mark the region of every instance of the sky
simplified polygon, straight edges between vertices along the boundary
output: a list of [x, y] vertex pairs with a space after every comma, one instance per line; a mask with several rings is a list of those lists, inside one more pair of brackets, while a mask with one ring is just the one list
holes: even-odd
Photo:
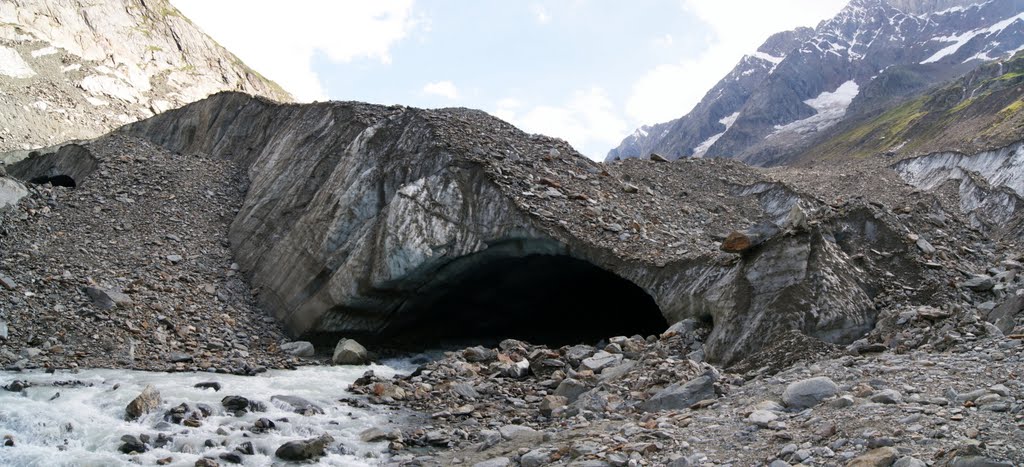
[[637, 127], [682, 117], [742, 58], [775, 32], [816, 24], [838, 12], [847, 0], [446, 0], [170, 0], [195, 24], [263, 75], [279, 83], [300, 101], [349, 100], [430, 108], [465, 107], [481, 109], [510, 122], [525, 131], [563, 138], [589, 158], [600, 160]]

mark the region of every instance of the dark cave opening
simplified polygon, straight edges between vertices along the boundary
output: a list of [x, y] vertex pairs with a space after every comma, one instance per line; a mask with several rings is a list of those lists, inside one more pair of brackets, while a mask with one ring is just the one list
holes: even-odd
[[401, 308], [395, 321], [380, 334], [382, 344], [418, 348], [440, 347], [452, 343], [494, 343], [506, 338], [517, 338], [531, 343], [555, 346], [596, 342], [614, 336], [655, 335], [665, 331], [667, 323], [654, 299], [637, 285], [588, 262], [564, 255], [532, 254], [524, 256], [490, 258], [458, 267], [459, 272], [447, 275], [427, 285]]
[[9, 175], [29, 183], [38, 184], [44, 184], [49, 183], [55, 186], [74, 188], [85, 181], [87, 177], [99, 167], [100, 162], [86, 147], [76, 144], [67, 144], [59, 148], [54, 152], [41, 153], [37, 152], [30, 153], [29, 157], [19, 161], [6, 168]]
[[54, 186], [58, 186], [71, 188], [75, 188], [77, 184], [73, 178], [67, 175], [57, 175], [53, 176], [42, 176], [33, 178], [28, 182], [35, 184], [44, 184], [49, 183]]

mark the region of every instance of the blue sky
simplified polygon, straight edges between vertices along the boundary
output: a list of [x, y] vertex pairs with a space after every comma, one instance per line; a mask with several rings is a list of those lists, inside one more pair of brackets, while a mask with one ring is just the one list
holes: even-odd
[[462, 106], [483, 109], [528, 131], [564, 138], [588, 157], [599, 159], [636, 127], [683, 116], [746, 53], [753, 52], [769, 34], [801, 25], [812, 26], [839, 11], [844, 0], [659, 0], [465, 1], [390, 0], [362, 1], [294, 0], [171, 0], [195, 23], [258, 71], [275, 80], [301, 100], [351, 100], [422, 107]]

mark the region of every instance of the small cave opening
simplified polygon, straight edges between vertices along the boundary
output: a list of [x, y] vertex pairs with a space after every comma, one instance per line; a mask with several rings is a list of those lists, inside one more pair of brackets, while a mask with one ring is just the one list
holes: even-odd
[[56, 186], [75, 188], [99, 167], [99, 160], [86, 148], [77, 144], [69, 144], [59, 148], [54, 152], [41, 153], [37, 152], [30, 153], [29, 157], [13, 164], [6, 171], [15, 178], [35, 184], [44, 184], [49, 183]]
[[509, 337], [552, 347], [585, 343], [593, 344], [613, 336], [655, 335], [665, 331], [667, 323], [654, 299], [639, 286], [589, 262], [564, 255], [530, 254], [524, 256], [490, 257], [457, 267], [458, 272], [441, 275], [422, 289], [400, 309], [396, 319], [378, 337], [382, 344], [416, 349], [445, 347], [456, 344], [493, 344]]
[[75, 181], [72, 177], [65, 175], [56, 175], [54, 176], [41, 176], [30, 179], [29, 182], [35, 184], [46, 184], [48, 183], [54, 186], [58, 186], [71, 188], [75, 188], [77, 185]]

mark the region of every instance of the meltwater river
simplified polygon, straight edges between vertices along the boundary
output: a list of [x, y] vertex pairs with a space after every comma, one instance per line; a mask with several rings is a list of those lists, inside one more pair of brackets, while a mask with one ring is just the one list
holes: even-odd
[[[256, 455], [243, 456], [244, 465], [257, 466], [283, 463], [273, 455], [278, 446], [288, 441], [315, 437], [325, 433], [332, 435], [345, 452], [331, 452], [319, 460], [319, 465], [348, 466], [376, 465], [386, 443], [367, 444], [358, 435], [367, 428], [388, 426], [390, 415], [379, 409], [359, 409], [337, 402], [344, 398], [352, 398], [345, 388], [369, 369], [380, 376], [389, 377], [415, 368], [408, 360], [391, 360], [382, 365], [358, 366], [313, 366], [292, 370], [275, 370], [251, 377], [204, 373], [160, 373], [125, 370], [89, 369], [76, 372], [0, 372], [0, 387], [18, 380], [32, 383], [23, 393], [0, 390], [0, 437], [13, 436], [14, 447], [4, 447], [0, 438], [0, 466], [88, 466], [155, 465], [158, 459], [174, 458], [170, 465], [191, 466], [203, 455], [212, 457], [223, 465], [230, 465], [216, 457], [246, 441], [252, 442]], [[158, 427], [166, 410], [183, 402], [193, 407], [198, 403], [210, 404], [216, 411], [198, 429], [178, 425]], [[161, 409], [134, 422], [124, 421], [125, 406], [148, 384], [158, 388], [163, 400]], [[174, 438], [170, 444], [135, 456], [118, 453], [122, 435], [155, 435], [161, 432]], [[265, 403], [267, 410], [237, 417], [224, 411], [220, 400], [227, 395], [237, 395]], [[273, 395], [299, 396], [324, 408], [324, 415], [303, 416], [293, 413], [287, 406], [270, 400]], [[253, 434], [248, 431], [261, 416], [276, 422], [276, 428], [265, 434]], [[217, 381], [222, 387], [220, 391], [194, 388], [195, 383]], [[219, 446], [211, 449], [203, 446], [209, 438]], [[63, 385], [73, 381], [81, 384]]]

